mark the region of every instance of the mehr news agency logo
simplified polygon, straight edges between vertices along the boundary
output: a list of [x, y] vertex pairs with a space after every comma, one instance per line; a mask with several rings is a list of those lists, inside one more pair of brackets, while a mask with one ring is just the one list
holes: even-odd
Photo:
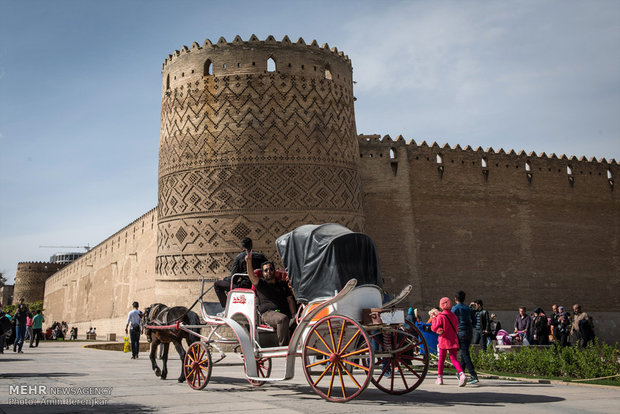
[[67, 387], [43, 385], [18, 384], [16, 385], [9, 385], [9, 394], [11, 397], [7, 401], [9, 405], [54, 405], [93, 406], [108, 405], [109, 397], [112, 393], [113, 387], [77, 387], [73, 386]]

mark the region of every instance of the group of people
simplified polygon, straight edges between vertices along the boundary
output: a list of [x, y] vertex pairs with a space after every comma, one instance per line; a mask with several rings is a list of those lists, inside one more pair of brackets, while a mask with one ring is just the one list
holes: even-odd
[[547, 316], [540, 307], [536, 308], [532, 314], [528, 315], [525, 306], [519, 307], [519, 314], [516, 318], [514, 324], [514, 333], [519, 335], [524, 343], [535, 345], [548, 345], [553, 342], [561, 346], [566, 346], [570, 344], [570, 338], [574, 337], [579, 348], [582, 348], [593, 342], [595, 337], [593, 319], [585, 312], [583, 312], [580, 304], [573, 305], [573, 315], [566, 311], [564, 307], [553, 303], [551, 316]]
[[24, 301], [24, 298], [21, 298], [13, 315], [6, 313], [2, 310], [2, 306], [0, 303], [0, 353], [4, 353], [4, 349], [9, 350], [11, 345], [13, 345], [13, 352], [23, 353], [23, 346], [25, 341], [30, 340], [29, 347], [38, 347], [39, 342], [42, 338], [42, 326], [44, 319], [41, 310], [34, 312], [30, 312]]
[[[2, 304], [0, 304], [0, 353], [2, 353], [13, 345], [13, 351], [17, 353], [23, 353], [23, 347], [25, 342], [29, 341], [29, 347], [32, 348], [38, 347], [41, 340], [48, 340], [65, 339], [69, 328], [65, 321], [59, 322], [55, 322], [43, 332], [43, 324], [45, 321], [42, 310], [30, 311], [23, 298], [20, 298], [19, 302], [15, 311], [12, 315], [3, 311]], [[71, 339], [77, 339], [77, 327], [71, 328]]]
[[65, 321], [59, 322], [55, 321], [47, 331], [46, 336], [47, 338], [55, 340], [60, 339], [65, 339], [68, 331], [69, 330], [68, 325]]
[[[501, 324], [494, 313], [490, 315], [484, 308], [482, 299], [471, 302], [469, 306], [464, 304], [465, 292], [459, 290], [454, 297], [456, 303], [453, 307], [450, 298], [445, 297], [440, 300], [439, 308], [434, 308], [429, 311], [431, 330], [438, 334], [438, 373], [437, 384], [443, 384], [443, 366], [448, 355], [458, 373], [459, 385], [474, 384], [479, 381], [470, 356], [470, 345], [478, 344], [485, 350], [502, 331]], [[539, 306], [532, 314], [528, 315], [525, 307], [521, 307], [514, 323], [514, 335], [523, 339], [523, 344], [540, 345], [549, 345], [552, 341], [561, 346], [568, 346], [571, 335], [575, 336], [581, 349], [594, 340], [594, 325], [591, 317], [583, 311], [580, 304], [573, 305], [573, 318], [563, 307], [564, 306], [552, 305], [553, 314], [549, 318]], [[462, 368], [467, 368], [471, 377], [468, 382]], [[460, 364], [456, 357], [459, 350], [461, 358]]]

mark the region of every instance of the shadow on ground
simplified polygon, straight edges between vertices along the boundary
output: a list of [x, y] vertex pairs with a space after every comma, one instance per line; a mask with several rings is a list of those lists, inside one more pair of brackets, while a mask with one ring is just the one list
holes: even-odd
[[67, 377], [71, 376], [72, 377], [87, 376], [88, 374], [81, 373], [65, 372], [53, 372], [49, 373], [33, 372], [22, 372], [12, 373], [0, 373], [0, 378], [38, 378], [45, 377], [43, 378], [54, 377]]
[[40, 405], [36, 406], [32, 405], [24, 406], [16, 405], [0, 404], [0, 413], [5, 414], [22, 413], [26, 412], [30, 414], [55, 414], [60, 413], [64, 414], [77, 413], [151, 413], [156, 411], [156, 408], [134, 404], [113, 404], [101, 406], [67, 405]]
[[[471, 386], [464, 389], [462, 393], [448, 393], [439, 391], [416, 390], [404, 395], [393, 395], [382, 392], [371, 385], [359, 396], [354, 400], [367, 404], [380, 406], [386, 403], [396, 403], [400, 405], [421, 406], [450, 407], [460, 405], [487, 407], [500, 407], [506, 404], [537, 404], [564, 401], [564, 398], [548, 395], [533, 395], [527, 391], [532, 388], [551, 388], [547, 384], [507, 384], [500, 387], [507, 387], [507, 392], [486, 391], [483, 384], [478, 386]], [[223, 377], [212, 376], [210, 382], [217, 384], [225, 383], [241, 387], [232, 387], [225, 390], [219, 389], [215, 392], [233, 392], [238, 393], [268, 391], [275, 397], [290, 398], [292, 394], [297, 399], [321, 399], [309, 386], [287, 384], [283, 382], [268, 384], [258, 387], [250, 386], [246, 380]], [[208, 386], [203, 390], [209, 390]], [[281, 396], [278, 390], [282, 391]]]

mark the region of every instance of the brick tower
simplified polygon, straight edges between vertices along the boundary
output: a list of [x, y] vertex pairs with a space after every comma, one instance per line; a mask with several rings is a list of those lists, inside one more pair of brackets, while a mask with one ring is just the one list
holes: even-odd
[[20, 262], [18, 265], [15, 280], [15, 286], [13, 294], [13, 303], [17, 303], [19, 299], [23, 297], [26, 302], [34, 302], [44, 299], [45, 283], [48, 278], [56, 272], [64, 267], [65, 263], [37, 262]]
[[358, 144], [354, 119], [352, 66], [347, 56], [326, 44], [321, 47], [314, 41], [308, 46], [301, 38], [294, 44], [286, 37], [277, 42], [272, 36], [261, 42], [254, 34], [247, 42], [237, 36], [230, 44], [223, 37], [215, 44], [206, 39], [202, 46], [195, 43], [169, 56], [163, 64], [161, 131], [159, 155], [158, 208], [158, 243], [156, 263], [158, 282], [192, 282], [203, 276], [211, 278], [226, 275], [239, 248], [239, 240], [247, 236], [254, 240], [255, 249], [275, 259], [274, 239], [302, 224], [338, 222], [356, 231], [364, 230]]

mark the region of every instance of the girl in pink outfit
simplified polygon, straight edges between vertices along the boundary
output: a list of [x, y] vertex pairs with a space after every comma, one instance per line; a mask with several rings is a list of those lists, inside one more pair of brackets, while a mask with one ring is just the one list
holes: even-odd
[[432, 313], [432, 321], [431, 330], [439, 335], [438, 346], [439, 359], [438, 364], [438, 377], [436, 383], [442, 386], [443, 382], [443, 370], [447, 352], [458, 373], [459, 383], [459, 387], [466, 386], [466, 377], [457, 359], [457, 355], [459, 347], [457, 332], [458, 324], [458, 319], [456, 315], [451, 312], [452, 305], [449, 298], [445, 297], [441, 299], [439, 308], [443, 311], [440, 313], [436, 311]]

